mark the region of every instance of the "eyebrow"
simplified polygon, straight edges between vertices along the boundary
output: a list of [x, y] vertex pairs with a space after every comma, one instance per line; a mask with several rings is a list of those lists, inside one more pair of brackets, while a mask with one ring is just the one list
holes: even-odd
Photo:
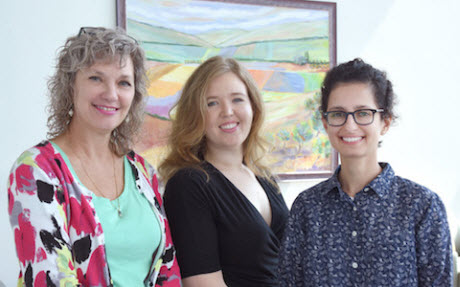
[[[373, 109], [375, 108], [365, 105], [359, 105], [357, 106], [353, 106], [354, 110], [365, 109]], [[331, 110], [345, 110], [343, 111], [347, 110], [343, 107], [341, 106], [334, 106], [329, 108]]]
[[[99, 75], [105, 76], [106, 74], [98, 70], [91, 68], [89, 68], [87, 73], [91, 74], [92, 73]], [[121, 79], [119, 78], [123, 79], [134, 79], [134, 75], [126, 74], [122, 74], [118, 77], [116, 78]]]
[[[249, 97], [249, 95], [245, 93], [241, 92], [233, 92], [229, 95], [232, 97], [241, 96], [245, 96]], [[205, 99], [211, 99], [220, 98], [220, 96], [214, 95], [210, 95], [205, 97], [207, 98]]]

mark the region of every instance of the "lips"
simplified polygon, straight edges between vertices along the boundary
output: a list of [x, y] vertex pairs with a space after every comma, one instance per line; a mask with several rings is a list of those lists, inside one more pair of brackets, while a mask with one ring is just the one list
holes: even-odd
[[342, 140], [348, 143], [352, 143], [357, 142], [363, 139], [363, 137], [342, 137]]
[[116, 108], [103, 106], [95, 105], [96, 108], [101, 110], [111, 112], [111, 111], [115, 111], [118, 109]]
[[224, 124], [219, 126], [219, 127], [224, 130], [230, 130], [234, 128], [239, 124], [236, 123], [228, 123]]
[[94, 105], [95, 108], [101, 113], [105, 115], [113, 115], [120, 109], [113, 107], [103, 106], [99, 105]]

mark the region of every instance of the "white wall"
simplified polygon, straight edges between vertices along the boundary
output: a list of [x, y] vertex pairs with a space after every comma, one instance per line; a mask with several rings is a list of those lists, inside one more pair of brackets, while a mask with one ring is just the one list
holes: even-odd
[[1, 91], [0, 96], [0, 132], [2, 136], [0, 144], [3, 154], [0, 163], [0, 228], [2, 236], [0, 236], [0, 279], [7, 286], [16, 286], [16, 280], [18, 273], [18, 264], [15, 251], [12, 231], [8, 220], [6, 183], [11, 165], [21, 152], [44, 139], [46, 135], [46, 115], [45, 108], [47, 103], [46, 90], [46, 80], [53, 74], [57, 47], [62, 46], [68, 36], [78, 33], [80, 26], [101, 26], [116, 27], [115, 0], [75, 0], [5, 1], [1, 0], [0, 5], [0, 51], [2, 66], [0, 70]]
[[[337, 0], [338, 50], [338, 63], [361, 57], [375, 66], [387, 71], [394, 84], [400, 102], [397, 110], [401, 116], [399, 121], [384, 138], [384, 144], [380, 151], [381, 160], [390, 162], [397, 173], [429, 187], [441, 195], [450, 211], [460, 218], [460, 211], [455, 211], [456, 203], [460, 204], [460, 178], [458, 169], [460, 141], [458, 116], [460, 101], [456, 76], [460, 65], [460, 37], [458, 37], [460, 1], [456, 0], [433, 1], [429, 0]], [[8, 220], [6, 200], [6, 182], [10, 167], [15, 159], [22, 151], [46, 137], [46, 79], [52, 74], [56, 49], [63, 44], [67, 37], [77, 32], [80, 26], [115, 26], [115, 0], [52, 0], [30, 1], [14, 1], [1, 1], [0, 6], [0, 51], [4, 65], [0, 72], [2, 90], [0, 97], [1, 147], [4, 153], [0, 166], [0, 189], [4, 195], [0, 197], [0, 229], [2, 233], [0, 240], [0, 279], [8, 286], [15, 286], [18, 267], [13, 242], [13, 236]], [[282, 183], [282, 188], [290, 205], [297, 193], [316, 182]]]

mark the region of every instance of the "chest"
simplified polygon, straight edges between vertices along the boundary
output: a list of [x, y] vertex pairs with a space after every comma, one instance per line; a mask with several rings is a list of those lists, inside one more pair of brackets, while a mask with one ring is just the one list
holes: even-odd
[[255, 176], [251, 175], [243, 174], [232, 174], [230, 173], [225, 175], [230, 183], [234, 186], [233, 191], [238, 194], [239, 193], [252, 205], [247, 208], [254, 208], [262, 217], [266, 223], [270, 226], [272, 218], [272, 212], [269, 198], [267, 194], [260, 183]]

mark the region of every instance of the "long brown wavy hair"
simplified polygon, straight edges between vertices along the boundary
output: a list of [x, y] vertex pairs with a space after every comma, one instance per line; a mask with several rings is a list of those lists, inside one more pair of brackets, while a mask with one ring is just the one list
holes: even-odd
[[197, 168], [205, 172], [201, 167], [206, 149], [205, 126], [207, 109], [205, 95], [211, 81], [224, 73], [232, 72], [246, 85], [253, 112], [253, 119], [251, 129], [247, 138], [243, 144], [243, 163], [258, 176], [265, 178], [274, 183], [269, 169], [261, 161], [267, 150], [267, 143], [260, 134], [264, 119], [264, 109], [262, 96], [249, 72], [239, 63], [235, 59], [215, 56], [202, 63], [192, 74], [185, 83], [181, 96], [174, 108], [174, 115], [172, 115], [172, 130], [169, 139], [169, 151], [166, 157], [158, 169], [164, 183], [171, 178], [177, 171], [185, 167]]
[[47, 123], [48, 127], [48, 138], [54, 138], [64, 133], [73, 117], [68, 112], [73, 109], [73, 92], [76, 74], [80, 69], [92, 66], [97, 61], [111, 61], [120, 60], [120, 64], [124, 64], [126, 57], [131, 57], [134, 69], [134, 79], [135, 93], [127, 118], [111, 133], [110, 147], [112, 151], [121, 156], [129, 152], [142, 123], [144, 115], [144, 103], [143, 98], [146, 92], [145, 57], [142, 49], [134, 38], [130, 37], [121, 28], [116, 30], [99, 27], [87, 27], [81, 29], [79, 34], [68, 38], [65, 44], [59, 51], [55, 74], [48, 80], [49, 100], [48, 111], [49, 115]]

